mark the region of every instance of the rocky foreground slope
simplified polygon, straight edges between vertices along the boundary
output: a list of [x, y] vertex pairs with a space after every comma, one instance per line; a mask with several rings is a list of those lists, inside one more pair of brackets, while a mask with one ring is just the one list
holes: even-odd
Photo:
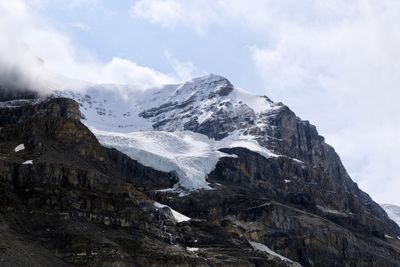
[[[178, 86], [168, 86], [162, 90], [154, 91], [137, 103], [106, 106], [114, 99], [97, 96], [58, 92], [79, 102], [64, 98], [3, 102], [0, 107], [0, 265], [69, 266], [344, 266], [400, 266], [400, 229], [374, 201], [351, 180], [334, 149], [328, 145], [311, 124], [301, 120], [286, 106], [274, 103], [265, 97], [257, 98], [238, 91], [225, 79], [219, 76], [212, 76]], [[206, 187], [185, 188], [179, 172], [162, 170], [143, 165], [135, 155], [143, 155], [144, 147], [132, 154], [132, 146], [124, 154], [111, 146], [102, 147], [93, 133], [80, 120], [87, 125], [112, 130], [131, 131], [138, 125], [143, 130], [173, 131], [188, 130], [214, 138], [222, 146], [216, 146], [224, 156], [217, 160], [213, 169], [205, 177]], [[165, 160], [165, 155], [159, 155], [154, 159]], [[260, 147], [253, 147], [255, 141]], [[185, 145], [179, 151], [186, 151]]]

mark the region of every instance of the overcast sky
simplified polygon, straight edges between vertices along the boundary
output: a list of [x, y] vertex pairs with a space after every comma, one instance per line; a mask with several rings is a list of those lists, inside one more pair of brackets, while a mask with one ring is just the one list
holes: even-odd
[[301, 117], [316, 125], [319, 131], [338, 152], [353, 179], [378, 202], [400, 204], [400, 113], [399, 109], [400, 95], [400, 0], [203, 0], [25, 0], [0, 0], [0, 77], [16, 70], [26, 74], [25, 82], [38, 82], [49, 70], [72, 78], [101, 83], [127, 83], [145, 87], [186, 80], [207, 73], [221, 74], [229, 79], [237, 86], [257, 94], [267, 95], [275, 101], [284, 102]]

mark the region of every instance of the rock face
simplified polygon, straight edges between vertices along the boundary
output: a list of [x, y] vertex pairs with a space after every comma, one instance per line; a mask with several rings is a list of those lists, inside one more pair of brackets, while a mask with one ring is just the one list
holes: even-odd
[[136, 161], [129, 158], [129, 157], [115, 149], [105, 148], [106, 151], [111, 160], [115, 163], [119, 170], [126, 178], [126, 182], [130, 183], [139, 189], [144, 190], [155, 190], [159, 189], [170, 188], [178, 182], [178, 178], [172, 173], [166, 173], [159, 171], [153, 169], [142, 165]]
[[50, 99], [46, 101], [42, 99], [25, 100], [16, 100], [5, 102], [0, 103], [0, 126], [14, 124], [35, 118], [35, 119], [46, 118], [68, 118], [78, 120], [80, 119], [80, 113], [78, 104], [74, 101], [69, 99], [64, 99], [61, 98], [57, 99]]
[[[247, 240], [233, 235], [223, 227], [203, 220], [194, 220], [178, 223], [169, 208], [156, 208], [150, 198], [141, 190], [152, 189], [171, 184], [175, 177], [142, 166], [116, 151], [107, 150], [100, 145], [95, 137], [79, 120], [79, 112], [77, 103], [66, 99], [51, 99], [34, 103], [30, 102], [0, 108], [1, 119], [0, 142], [0, 265], [7, 266], [271, 266], [297, 266], [293, 262], [281, 259], [277, 256], [254, 250]], [[24, 149], [16, 151], [15, 147], [24, 143]]]
[[[284, 107], [270, 114], [268, 121], [269, 129], [263, 139], [261, 134], [258, 138], [258, 142], [272, 149], [278, 153], [288, 157], [298, 159], [303, 162], [303, 169], [311, 169], [315, 172], [319, 172], [318, 178], [307, 174], [300, 179], [310, 184], [311, 188], [316, 187], [324, 190], [320, 197], [325, 197], [325, 203], [329, 203], [331, 207], [342, 211], [347, 210], [357, 215], [357, 211], [363, 210], [366, 214], [370, 214], [384, 221], [391, 226], [399, 235], [399, 229], [388, 217], [382, 208], [376, 203], [364, 192], [359, 189], [356, 183], [353, 182], [344, 167], [339, 157], [333, 148], [324, 142], [324, 138], [318, 134], [316, 127], [312, 125], [307, 121], [301, 121], [288, 107]], [[294, 177], [289, 172], [287, 177]], [[264, 138], [271, 135], [274, 138]], [[317, 194], [313, 193], [314, 197]]]

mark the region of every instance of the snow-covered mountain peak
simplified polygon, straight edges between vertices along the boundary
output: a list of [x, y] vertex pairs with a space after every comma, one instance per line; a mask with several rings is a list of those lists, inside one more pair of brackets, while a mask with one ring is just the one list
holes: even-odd
[[[268, 97], [255, 95], [235, 87], [229, 80], [219, 75], [211, 74], [180, 84], [170, 85], [144, 90], [140, 90], [128, 85], [91, 85], [82, 93], [70, 91], [57, 91], [55, 95], [74, 99], [79, 103], [83, 122], [92, 129], [103, 145], [113, 147], [125, 152], [138, 161], [148, 158], [143, 164], [149, 166], [152, 161], [157, 162], [169, 170], [173, 170], [179, 175], [180, 185], [187, 189], [208, 188], [205, 178], [221, 156], [218, 152], [219, 148], [245, 147], [266, 157], [277, 156], [273, 151], [269, 150], [268, 140], [274, 136], [274, 127], [269, 124], [284, 106], [279, 103], [272, 102]], [[178, 132], [192, 132], [202, 135], [211, 141], [201, 140], [201, 150], [205, 153], [193, 156], [192, 152], [200, 147], [189, 148], [185, 153], [174, 152], [172, 160], [165, 151], [169, 150], [174, 151], [176, 144], [187, 144], [188, 135]], [[137, 144], [143, 141], [143, 132], [153, 141], [150, 146], [141, 148]], [[170, 145], [163, 152], [151, 153], [155, 147], [162, 147], [163, 141]], [[175, 142], [168, 142], [172, 139], [168, 132], [175, 133]], [[196, 134], [191, 140], [200, 140]], [[155, 130], [160, 134], [150, 134]], [[214, 159], [206, 162], [204, 158]], [[219, 143], [213, 143], [215, 139]]]
[[210, 74], [195, 78], [183, 84], [190, 84], [199, 85], [204, 84], [202, 85], [211, 84], [228, 84], [232, 86], [232, 85], [228, 79], [221, 75], [210, 73]]
[[189, 98], [195, 95], [202, 100], [205, 98], [211, 98], [217, 95], [226, 96], [234, 90], [233, 86], [229, 80], [222, 76], [212, 74], [209, 75], [192, 79], [191, 81], [178, 85], [174, 96], [179, 98], [180, 95], [184, 97]]
[[[92, 85], [86, 89], [84, 93], [68, 91], [57, 91], [55, 95], [74, 99], [79, 103], [83, 122], [92, 129], [103, 145], [116, 148], [126, 153], [138, 161], [144, 160], [143, 164], [157, 168], [154, 164], [166, 167], [163, 171], [175, 171], [180, 179], [180, 185], [188, 189], [208, 188], [205, 178], [222, 155], [217, 149], [235, 147], [246, 147], [266, 157], [277, 156], [265, 146], [261, 144], [260, 140], [265, 140], [270, 131], [269, 118], [284, 106], [274, 103], [265, 96], [258, 96], [234, 87], [229, 80], [220, 75], [210, 74], [181, 84], [171, 85], [145, 90], [139, 90], [128, 85]], [[176, 151], [178, 144], [186, 148], [182, 151]], [[187, 147], [190, 143], [198, 144], [194, 147]], [[139, 143], [150, 144], [140, 148]], [[192, 153], [197, 150], [202, 151], [199, 155]], [[162, 150], [164, 143], [169, 145]], [[168, 151], [174, 151], [172, 157]], [[189, 135], [190, 131], [197, 135]], [[216, 144], [212, 139], [219, 140]], [[198, 137], [202, 135], [205, 139]]]
[[256, 125], [259, 117], [281, 106], [274, 103], [266, 97], [254, 95], [233, 86], [230, 81], [222, 76], [211, 74], [181, 84], [164, 86], [160, 88], [154, 88], [142, 91], [128, 86], [118, 85], [93, 85], [87, 88], [84, 93], [64, 91], [57, 91], [56, 95], [72, 98], [80, 104], [85, 124], [103, 130], [110, 130], [116, 132], [125, 132], [159, 130], [169, 131], [184, 130], [191, 130], [196, 132], [205, 133], [201, 128], [218, 121], [220, 126], [224, 126], [215, 133], [206, 135], [219, 139], [227, 136], [229, 132], [250, 127]]

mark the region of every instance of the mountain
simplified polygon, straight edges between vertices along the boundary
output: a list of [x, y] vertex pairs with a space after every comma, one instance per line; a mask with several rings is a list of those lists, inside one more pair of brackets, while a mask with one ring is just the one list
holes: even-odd
[[89, 85], [84, 92], [63, 90], [54, 92], [51, 97], [29, 100], [15, 99], [0, 104], [0, 188], [3, 198], [0, 205], [0, 226], [6, 263], [22, 265], [33, 260], [40, 265], [62, 265], [179, 266], [400, 266], [400, 227], [388, 217], [387, 213], [352, 181], [335, 151], [308, 121], [301, 120], [283, 103], [275, 103], [265, 96], [256, 96], [236, 88], [224, 77], [212, 74], [183, 83], [145, 90], [119, 85]]
[[388, 216], [399, 225], [400, 225], [400, 207], [395, 205], [389, 204], [382, 204], [383, 209], [387, 212]]
[[259, 263], [263, 266], [297, 266], [299, 265], [270, 252], [263, 252], [254, 249], [252, 245], [244, 239], [233, 237], [227, 230], [203, 220], [191, 220], [166, 206], [155, 202], [143, 193], [143, 188], [153, 189], [174, 184], [177, 180], [168, 173], [159, 172], [139, 164], [115, 150], [108, 150], [101, 146], [93, 134], [79, 120], [80, 116], [77, 102], [64, 98], [57, 98], [38, 101], [16, 101], [4, 103], [0, 110], [0, 249], [2, 266], [183, 266], [229, 265], [233, 263], [245, 266], [253, 266]]

